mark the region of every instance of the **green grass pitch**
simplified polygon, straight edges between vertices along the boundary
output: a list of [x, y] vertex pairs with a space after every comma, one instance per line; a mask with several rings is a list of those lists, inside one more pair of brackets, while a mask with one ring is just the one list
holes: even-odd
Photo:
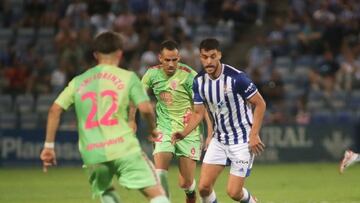
[[[337, 171], [337, 164], [333, 163], [291, 164], [255, 164], [251, 176], [247, 179], [246, 186], [254, 195], [258, 197], [260, 203], [360, 203], [360, 164], [350, 167], [343, 175], [339, 175]], [[48, 174], [43, 174], [40, 168], [4, 168], [0, 169], [0, 203], [94, 203], [100, 201], [91, 199], [90, 188], [88, 185], [86, 173], [80, 168], [51, 168]], [[171, 190], [172, 194], [171, 199], [173, 203], [184, 203], [184, 197], [183, 193], [177, 186], [177, 170], [174, 166], [170, 171], [169, 177]], [[226, 185], [228, 170], [227, 168], [219, 178], [216, 184], [216, 192], [220, 203], [233, 203], [226, 195]], [[129, 203], [145, 203], [147, 202], [139, 192], [118, 188], [119, 193], [123, 201]]]

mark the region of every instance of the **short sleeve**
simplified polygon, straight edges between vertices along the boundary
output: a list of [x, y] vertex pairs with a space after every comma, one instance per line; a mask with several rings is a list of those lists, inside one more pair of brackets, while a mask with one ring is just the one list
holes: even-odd
[[237, 75], [235, 83], [235, 91], [239, 94], [244, 98], [248, 99], [252, 97], [257, 91], [257, 88], [250, 78], [249, 79], [245, 73], [241, 73]]
[[148, 69], [143, 76], [141, 82], [144, 87], [146, 90], [150, 88], [151, 86], [151, 71], [152, 70]]
[[198, 77], [197, 79], [196, 77], [193, 81], [193, 85], [192, 88], [193, 92], [193, 96], [194, 104], [203, 104], [203, 99], [200, 94], [199, 91]]
[[66, 110], [74, 103], [75, 91], [75, 87], [74, 82], [75, 84], [74, 78], [73, 80], [69, 82], [68, 86], [62, 91], [55, 101], [55, 103], [62, 107], [65, 111]]
[[131, 81], [130, 87], [129, 91], [130, 99], [136, 106], [140, 103], [145, 101], [149, 101], [150, 100], [148, 96], [144, 87], [140, 81], [140, 79], [134, 74], [136, 73], [132, 73], [130, 81]]
[[195, 71], [191, 71], [188, 76], [186, 80], [185, 86], [186, 90], [191, 96], [192, 98], [193, 96], [193, 89], [192, 89], [193, 87], [194, 79], [197, 74]]

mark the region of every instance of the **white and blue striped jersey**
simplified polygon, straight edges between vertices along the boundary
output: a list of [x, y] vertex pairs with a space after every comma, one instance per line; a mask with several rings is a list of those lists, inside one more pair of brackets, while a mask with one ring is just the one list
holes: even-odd
[[203, 104], [207, 106], [211, 117], [214, 123], [214, 137], [220, 142], [227, 145], [242, 143], [247, 143], [249, 140], [249, 134], [252, 124], [253, 117], [251, 105], [247, 100], [253, 96], [257, 91], [255, 84], [249, 79], [245, 73], [225, 64], [221, 64], [222, 72], [220, 76], [216, 79], [211, 79], [207, 73], [203, 70], [195, 77], [193, 86], [194, 98], [194, 104]]

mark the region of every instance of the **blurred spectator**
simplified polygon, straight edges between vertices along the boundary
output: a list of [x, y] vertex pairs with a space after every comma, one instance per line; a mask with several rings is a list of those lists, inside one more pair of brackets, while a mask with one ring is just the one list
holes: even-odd
[[51, 75], [50, 83], [52, 87], [52, 91], [50, 91], [54, 94], [56, 94], [58, 93], [63, 89], [67, 82], [66, 73], [67, 68], [68, 64], [65, 60], [61, 60], [58, 68], [53, 71]]
[[22, 61], [15, 59], [14, 60], [11, 66], [6, 68], [4, 71], [4, 74], [7, 86], [5, 87], [4, 92], [8, 94], [15, 95], [21, 94], [25, 93], [28, 86], [29, 79], [30, 75], [30, 73], [26, 65], [20, 62]]
[[114, 22], [114, 31], [119, 32], [123, 31], [124, 30], [129, 29], [129, 27], [133, 27], [136, 20], [136, 16], [133, 14], [127, 9], [124, 10], [124, 11], [117, 16]]
[[32, 65], [32, 71], [29, 80], [27, 88], [27, 93], [31, 93], [37, 96], [37, 95], [42, 94], [48, 94], [51, 92], [50, 79], [51, 78], [50, 71], [45, 65], [43, 60], [39, 59], [33, 64]]
[[321, 44], [321, 38], [322, 34], [315, 24], [315, 23], [308, 15], [304, 15], [303, 17], [304, 23], [301, 30], [298, 34], [297, 37], [299, 41], [299, 52], [302, 54], [320, 54], [322, 49]]
[[72, 29], [71, 30], [70, 22], [68, 18], [63, 18], [65, 19], [60, 20], [59, 25], [59, 30], [55, 37], [55, 47], [56, 47], [58, 52], [60, 53], [73, 41], [77, 39], [77, 32]]
[[250, 73], [255, 69], [259, 70], [260, 71], [262, 75], [268, 75], [268, 74], [272, 60], [271, 54], [271, 50], [266, 46], [266, 40], [264, 36], [260, 34], [256, 36], [256, 43], [253, 47], [252, 46], [248, 52], [248, 67], [246, 71]]
[[26, 0], [24, 4], [24, 11], [25, 15], [23, 21], [23, 25], [26, 27], [39, 27], [41, 24], [41, 20], [42, 20], [44, 16], [43, 16], [46, 10], [46, 6], [45, 3], [39, 0]]
[[302, 95], [296, 102], [295, 119], [295, 123], [301, 125], [305, 125], [309, 124], [311, 117], [311, 115], [307, 107], [307, 97], [304, 95]]
[[157, 52], [158, 54], [158, 48], [159, 48], [156, 42], [152, 40], [150, 40], [146, 51], [142, 53], [141, 57], [140, 58], [140, 67], [138, 71], [137, 71], [140, 76], [143, 76], [149, 67], [156, 65], [158, 62], [158, 57]]
[[336, 83], [340, 85], [341, 89], [343, 89], [349, 92], [353, 89], [360, 89], [360, 58], [359, 51], [360, 43], [353, 44], [355, 45], [345, 43], [341, 56], [340, 65], [340, 69], [338, 72], [336, 76], [337, 81]]
[[182, 48], [181, 46], [180, 51], [181, 61], [186, 64], [193, 68], [196, 72], [200, 72], [202, 70], [199, 58], [199, 48], [195, 46], [194, 45], [191, 39], [188, 36], [182, 44]]
[[72, 26], [75, 30], [79, 30], [85, 28], [89, 28], [90, 26], [90, 20], [87, 11], [88, 7], [87, 3], [82, 0], [73, 0], [73, 2], [69, 4], [66, 10], [66, 16], [69, 20], [70, 19]]
[[274, 21], [274, 29], [270, 31], [267, 38], [268, 44], [272, 52], [273, 57], [277, 58], [276, 57], [285, 55], [287, 52], [287, 45], [285, 33], [284, 28], [284, 21], [280, 17], [276, 17]]
[[112, 12], [110, 12], [111, 5], [106, 1], [95, 1], [95, 3], [93, 4], [88, 4], [92, 6], [92, 14], [90, 18], [90, 22], [92, 27], [93, 27], [94, 34], [97, 35], [102, 32], [112, 30], [114, 21], [116, 17]]
[[140, 44], [140, 42], [139, 35], [137, 34], [132, 26], [128, 27], [127, 27], [119, 33], [122, 36], [123, 40], [123, 57], [122, 64], [124, 64], [123, 67], [128, 67], [132, 61], [135, 55]]
[[338, 63], [335, 59], [332, 52], [328, 50], [323, 54], [323, 58], [320, 58], [320, 60], [317, 64], [315, 68], [310, 73], [310, 78], [311, 87], [316, 90], [320, 89], [324, 91], [325, 93], [331, 95], [334, 90], [338, 88], [335, 78], [336, 74], [338, 71], [340, 67]]
[[270, 77], [269, 80], [265, 82], [265, 83], [262, 88], [264, 98], [267, 103], [268, 108], [270, 109], [275, 108], [280, 110], [284, 103], [285, 94], [284, 89], [284, 83], [280, 74], [276, 69], [272, 69]]

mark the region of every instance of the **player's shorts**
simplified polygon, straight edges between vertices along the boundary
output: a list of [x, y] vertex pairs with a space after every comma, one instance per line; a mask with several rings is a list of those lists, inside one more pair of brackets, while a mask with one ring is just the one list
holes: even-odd
[[187, 157], [193, 160], [200, 160], [201, 152], [201, 145], [200, 134], [198, 137], [191, 134], [191, 136], [188, 136], [184, 139], [180, 141], [176, 142], [176, 144], [172, 146], [171, 139], [171, 135], [165, 135], [161, 133], [160, 134], [159, 138], [156, 142], [155, 140], [155, 145], [153, 153], [154, 154], [161, 152], [169, 152], [173, 153], [176, 157]]
[[140, 189], [149, 187], [155, 185], [159, 183], [158, 179], [156, 175], [154, 167], [150, 160], [146, 156], [146, 155], [141, 152], [139, 153], [135, 153], [125, 157], [111, 161], [102, 163], [84, 166], [84, 168], [88, 171], [89, 177], [89, 182], [91, 185], [93, 197], [102, 195], [105, 192], [112, 187], [112, 181], [115, 174], [119, 183], [119, 184], [129, 189]]
[[245, 177], [249, 176], [252, 166], [254, 158], [254, 155], [250, 152], [248, 143], [243, 143], [231, 145], [227, 145], [220, 143], [217, 139], [213, 138], [210, 143], [204, 157], [203, 162], [207, 164], [224, 165], [230, 165], [230, 174], [241, 177]]

